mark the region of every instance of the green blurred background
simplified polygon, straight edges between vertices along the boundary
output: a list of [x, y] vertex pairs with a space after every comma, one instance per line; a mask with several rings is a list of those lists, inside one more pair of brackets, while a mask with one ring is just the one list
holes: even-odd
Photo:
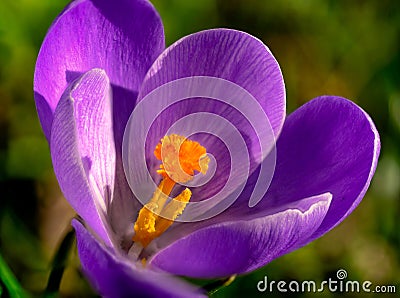
[[[381, 135], [382, 149], [377, 171], [367, 195], [355, 212], [338, 227], [320, 239], [303, 248], [272, 262], [265, 267], [249, 275], [238, 277], [234, 283], [216, 293], [215, 297], [267, 296], [272, 297], [279, 296], [277, 291], [261, 293], [257, 291], [257, 282], [267, 275], [269, 280], [310, 280], [321, 281], [335, 276], [338, 269], [347, 269], [349, 280], [369, 280], [375, 285], [397, 285], [397, 293], [400, 289], [400, 111], [400, 7], [398, 1], [382, 0], [378, 1], [292, 0], [246, 0], [204, 0], [200, 1], [182, 0], [153, 0], [164, 22], [167, 45], [188, 34], [208, 28], [225, 27], [243, 30], [261, 39], [272, 51], [280, 64], [286, 82], [288, 113], [318, 95], [327, 94], [341, 95], [354, 101], [371, 115]], [[39, 0], [0, 0], [0, 250], [1, 255], [24, 288], [38, 297], [46, 285], [55, 251], [68, 229], [69, 223], [74, 214], [62, 196], [53, 173], [47, 143], [38, 122], [33, 98], [32, 83], [35, 60], [43, 38], [52, 21], [69, 1]], [[80, 273], [76, 250], [68, 257], [68, 265], [61, 283], [60, 296], [65, 297], [95, 296]], [[0, 296], [8, 297], [4, 285], [0, 281]], [[339, 294], [324, 292], [324, 297], [335, 297]], [[302, 293], [297, 297], [311, 297], [316, 294]]]

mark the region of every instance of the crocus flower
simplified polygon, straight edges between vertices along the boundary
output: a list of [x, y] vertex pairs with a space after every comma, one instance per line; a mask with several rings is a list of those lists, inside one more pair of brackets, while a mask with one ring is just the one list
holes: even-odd
[[[165, 50], [162, 22], [152, 5], [145, 0], [75, 0], [56, 19], [47, 33], [38, 56], [34, 80], [35, 101], [42, 128], [49, 142], [54, 169], [64, 195], [81, 218], [71, 222], [76, 231], [79, 254], [83, 270], [93, 286], [100, 294], [111, 297], [136, 296], [190, 297], [205, 295], [199, 289], [179, 279], [175, 275], [199, 278], [215, 278], [250, 272], [304, 245], [326, 233], [348, 216], [361, 201], [369, 185], [375, 170], [380, 148], [379, 135], [370, 117], [355, 104], [341, 97], [321, 96], [309, 102], [285, 118], [285, 88], [280, 68], [270, 51], [260, 40], [245, 33], [227, 29], [209, 30], [186, 36]], [[146, 128], [144, 124], [132, 125], [128, 120], [132, 112], [157, 88], [180, 79], [193, 77], [217, 78], [234, 84], [251, 94], [268, 121], [257, 119], [251, 124], [238, 110], [224, 102], [198, 97], [190, 98], [169, 106]], [[216, 138], [203, 133], [188, 137], [168, 132], [169, 127], [178, 120], [199, 112], [219, 115], [231, 123], [241, 135], [250, 160], [235, 165], [229, 155], [235, 148], [228, 148]], [[244, 172], [249, 177], [235, 201], [223, 212], [204, 220], [193, 222], [177, 222], [186, 212], [186, 205], [191, 202], [200, 202], [220, 191], [230, 175], [236, 177]], [[259, 180], [261, 162], [267, 158], [254, 128], [264, 124], [276, 140], [276, 166], [269, 188], [255, 206], [249, 207], [249, 198]], [[137, 199], [131, 181], [147, 181], [134, 166], [135, 150], [135, 128], [148, 133], [144, 147], [145, 161], [155, 186], [147, 190], [147, 201], [144, 207]], [[202, 186], [182, 188], [183, 184], [211, 171], [213, 162], [217, 165], [211, 179]], [[158, 103], [141, 111], [144, 118], [159, 108]], [[207, 126], [207, 121], [194, 120], [190, 123]], [[128, 146], [123, 155], [123, 141]], [[169, 195], [177, 200], [167, 202]]]

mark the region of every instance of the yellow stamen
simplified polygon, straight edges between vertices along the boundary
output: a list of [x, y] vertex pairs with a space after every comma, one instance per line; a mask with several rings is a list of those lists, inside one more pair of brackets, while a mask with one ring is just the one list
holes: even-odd
[[173, 223], [176, 218], [182, 214], [192, 195], [191, 191], [187, 188], [166, 205], [167, 200], [172, 190], [176, 183], [184, 183], [192, 180], [196, 170], [204, 175], [208, 169], [209, 158], [206, 154], [206, 149], [196, 142], [175, 134], [164, 137], [156, 147], [154, 153], [157, 159], [162, 161], [160, 168], [157, 172], [164, 177], [150, 200], [140, 211], [134, 226], [135, 234], [132, 241], [139, 242], [144, 248], [154, 239], [158, 237], [168, 229]]
[[171, 226], [176, 218], [183, 213], [184, 210], [192, 195], [191, 191], [187, 188], [183, 191], [162, 210], [160, 217], [156, 224], [156, 232], [157, 238], [159, 236]]

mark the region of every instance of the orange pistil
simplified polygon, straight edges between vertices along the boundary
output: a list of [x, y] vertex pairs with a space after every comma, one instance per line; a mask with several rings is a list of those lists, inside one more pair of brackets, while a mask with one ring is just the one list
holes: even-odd
[[197, 142], [189, 140], [181, 136], [174, 134], [164, 137], [156, 147], [154, 151], [156, 158], [162, 161], [160, 168], [157, 172], [164, 177], [168, 176], [176, 182], [178, 183], [182, 183], [192, 180], [195, 171], [201, 172], [203, 174], [207, 173], [209, 160], [206, 154], [206, 149]]
[[173, 223], [176, 218], [181, 215], [190, 199], [192, 192], [187, 188], [184, 190], [175, 198], [167, 204], [166, 203], [171, 192], [176, 183], [184, 183], [192, 180], [196, 170], [204, 175], [208, 169], [209, 158], [206, 154], [206, 149], [196, 142], [175, 134], [164, 137], [156, 147], [154, 153], [157, 159], [162, 161], [160, 168], [157, 172], [164, 177], [150, 200], [140, 211], [134, 226], [135, 234], [132, 241], [139, 242], [144, 248], [154, 239], [158, 237], [168, 229]]

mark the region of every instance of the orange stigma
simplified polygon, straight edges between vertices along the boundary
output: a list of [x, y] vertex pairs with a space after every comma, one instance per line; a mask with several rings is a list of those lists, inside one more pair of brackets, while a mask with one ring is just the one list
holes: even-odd
[[161, 139], [160, 143], [156, 147], [154, 151], [155, 157], [162, 162], [157, 173], [162, 175], [163, 179], [154, 193], [152, 198], [143, 207], [140, 211], [134, 226], [135, 235], [133, 237], [133, 242], [139, 242], [144, 248], [154, 239], [158, 237], [168, 229], [173, 223], [176, 218], [182, 214], [192, 195], [191, 191], [187, 188], [182, 191], [176, 198], [167, 203], [168, 198], [176, 183], [185, 183], [193, 179], [195, 171], [206, 174], [210, 160], [206, 153], [206, 149], [197, 142], [189, 140], [183, 136], [172, 134]]

